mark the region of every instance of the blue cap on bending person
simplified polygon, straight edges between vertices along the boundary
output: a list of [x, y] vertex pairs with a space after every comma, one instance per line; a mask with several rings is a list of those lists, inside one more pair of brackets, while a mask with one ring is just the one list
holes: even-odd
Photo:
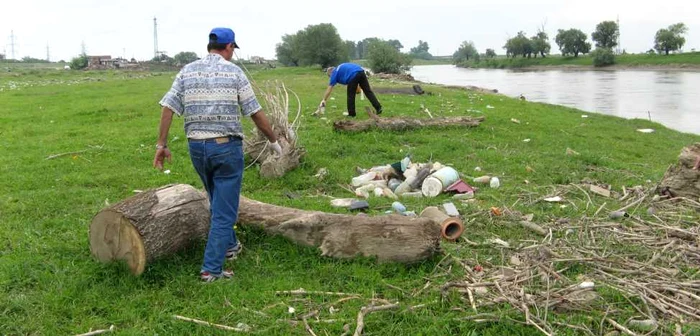
[[209, 37], [209, 43], [227, 44], [232, 43], [234, 48], [239, 48], [239, 47], [235, 40], [235, 34], [232, 29], [228, 28], [215, 28], [210, 31]]

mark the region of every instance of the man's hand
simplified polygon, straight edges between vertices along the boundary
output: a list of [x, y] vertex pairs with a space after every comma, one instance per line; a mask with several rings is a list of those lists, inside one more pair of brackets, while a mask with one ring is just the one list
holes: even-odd
[[319, 108], [322, 108], [326, 106], [326, 101], [324, 100], [322, 100], [319, 105]]
[[166, 158], [169, 163], [171, 162], [171, 153], [169, 149], [167, 148], [160, 148], [156, 150], [156, 151], [153, 162], [153, 167], [162, 171], [163, 169], [163, 165]]
[[278, 141], [274, 141], [276, 142], [270, 142], [270, 148], [278, 157], [282, 155], [282, 149]]

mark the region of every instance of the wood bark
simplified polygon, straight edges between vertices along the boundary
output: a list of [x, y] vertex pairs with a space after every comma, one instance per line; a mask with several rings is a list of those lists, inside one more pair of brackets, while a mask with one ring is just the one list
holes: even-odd
[[208, 233], [209, 223], [209, 203], [205, 194], [189, 185], [177, 184], [146, 191], [111, 206], [100, 211], [92, 220], [89, 231], [90, 250], [93, 256], [100, 261], [105, 262], [120, 260], [126, 261], [132, 273], [138, 275], [143, 272], [147, 263], [160, 257], [171, 254], [185, 247], [193, 241], [205, 238]]
[[696, 170], [692, 169], [698, 157], [700, 157], [700, 142], [684, 148], [683, 148], [679, 156], [679, 162], [669, 167], [661, 181], [657, 189], [659, 193], [668, 195], [672, 197], [685, 197], [697, 201], [700, 197], [700, 170]]
[[[283, 236], [298, 244], [318, 247], [323, 256], [338, 258], [351, 258], [357, 256], [375, 257], [380, 261], [411, 263], [427, 259], [439, 251], [439, 245], [442, 238], [455, 240], [463, 230], [460, 219], [449, 217], [439, 211], [425, 211], [417, 218], [395, 215], [375, 216], [336, 214], [295, 209], [268, 204], [240, 197], [238, 225], [250, 225], [260, 227], [270, 234]], [[206, 194], [189, 185], [179, 184], [166, 186], [141, 193], [100, 211], [91, 222], [89, 235], [91, 254], [101, 262], [125, 260], [135, 275], [141, 274], [148, 262], [176, 252], [194, 241], [205, 239], [208, 233], [210, 212]]]
[[336, 131], [353, 132], [361, 132], [373, 129], [400, 131], [426, 127], [477, 127], [486, 117], [452, 117], [427, 119], [405, 118], [373, 118], [366, 120], [357, 121], [349, 120], [342, 120], [334, 122], [334, 128]]
[[255, 142], [247, 143], [244, 149], [244, 153], [251, 159], [257, 159], [257, 162], [260, 162], [260, 173], [263, 178], [278, 178], [299, 166], [301, 159], [306, 153], [305, 149], [301, 147], [296, 147], [295, 143], [290, 143], [284, 136], [277, 134], [278, 141], [282, 149], [282, 155], [278, 157], [272, 152], [266, 140]]
[[443, 217], [438, 221], [430, 217], [413, 218], [399, 215], [377, 216], [373, 217], [358, 215], [333, 214], [316, 211], [306, 211], [267, 204], [241, 197], [238, 224], [243, 225], [252, 225], [260, 227], [270, 234], [279, 234], [299, 244], [319, 247], [323, 256], [342, 258], [351, 258], [357, 256], [377, 257], [378, 261], [389, 261], [407, 263], [421, 261], [435, 254], [439, 249]]

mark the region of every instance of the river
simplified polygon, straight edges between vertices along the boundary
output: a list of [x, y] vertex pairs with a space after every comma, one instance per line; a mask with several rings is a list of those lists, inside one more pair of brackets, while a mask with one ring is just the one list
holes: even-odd
[[524, 95], [527, 100], [574, 107], [586, 111], [595, 112], [627, 118], [651, 119], [673, 129], [688, 133], [700, 134], [700, 71], [656, 70], [511, 70], [491, 69], [466, 69], [448, 65], [413, 66], [411, 73], [415, 79], [423, 82], [450, 85], [470, 85], [490, 89], [497, 89], [500, 93], [514, 97]]

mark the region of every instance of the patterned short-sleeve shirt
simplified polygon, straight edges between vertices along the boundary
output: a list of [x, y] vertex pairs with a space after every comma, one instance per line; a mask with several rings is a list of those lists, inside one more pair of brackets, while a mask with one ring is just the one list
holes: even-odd
[[206, 57], [186, 65], [177, 75], [171, 88], [160, 101], [160, 105], [169, 108], [178, 115], [183, 117], [186, 136], [191, 139], [204, 139], [225, 136], [235, 136], [243, 138], [243, 132], [240, 120], [240, 116], [250, 116], [261, 110], [251, 85], [249, 81], [241, 69], [218, 54], [210, 53]]

